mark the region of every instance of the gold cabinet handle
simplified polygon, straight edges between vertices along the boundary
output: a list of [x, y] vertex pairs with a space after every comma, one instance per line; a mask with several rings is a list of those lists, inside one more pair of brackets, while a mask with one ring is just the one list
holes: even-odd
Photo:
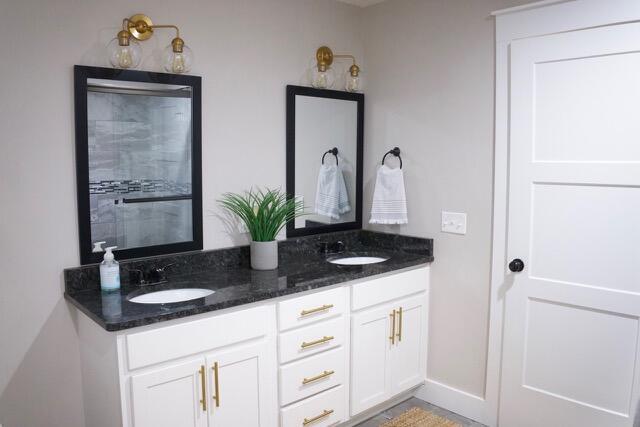
[[322, 338], [314, 341], [306, 342], [302, 342], [301, 347], [303, 349], [313, 346], [325, 343], [334, 339], [334, 336], [325, 336]]
[[322, 379], [331, 375], [335, 373], [335, 371], [333, 370], [326, 370], [320, 374], [313, 377], [307, 378], [303, 378], [302, 384], [305, 385], [318, 380]]
[[398, 333], [396, 334], [398, 341], [399, 342], [400, 342], [402, 338], [402, 332], [403, 314], [403, 310], [401, 306], [398, 310]]
[[311, 309], [306, 309], [301, 311], [300, 315], [302, 317], [315, 313], [327, 310], [334, 307], [334, 305], [332, 304], [327, 304]]
[[218, 407], [220, 406], [220, 402], [219, 381], [219, 367], [218, 362], [215, 362], [212, 368], [214, 375], [214, 396], [212, 396], [212, 398], [215, 402], [215, 406]]
[[207, 400], [206, 399], [206, 386], [205, 381], [206, 383], [205, 372], [205, 366], [201, 364], [201, 367], [199, 371], [201, 378], [201, 386], [202, 400], [201, 398], [200, 402], [202, 405], [202, 410], [206, 412], [207, 408], [206, 404]]
[[334, 412], [335, 411], [331, 409], [329, 410], [323, 410], [322, 414], [316, 416], [311, 418], [304, 418], [302, 425], [306, 426], [312, 423], [320, 420], [328, 416]]
[[390, 340], [392, 345], [395, 344], [395, 339], [396, 319], [396, 311], [395, 309], [390, 313], [391, 323], [391, 333], [389, 337]]

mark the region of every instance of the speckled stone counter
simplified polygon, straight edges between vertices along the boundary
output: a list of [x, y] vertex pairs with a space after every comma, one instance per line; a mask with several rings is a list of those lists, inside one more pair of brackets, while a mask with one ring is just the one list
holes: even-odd
[[[104, 293], [100, 291], [98, 264], [65, 270], [65, 298], [101, 326], [108, 331], [116, 331], [270, 299], [377, 275], [427, 263], [433, 261], [433, 240], [360, 230], [302, 237], [279, 242], [279, 268], [271, 271], [257, 271], [250, 268], [248, 246], [124, 261], [120, 262], [122, 286], [119, 291]], [[202, 288], [214, 290], [213, 294], [206, 297], [183, 302], [162, 304], [144, 304], [129, 302], [130, 298], [141, 294], [176, 288]], [[163, 266], [173, 264], [168, 268], [167, 283], [143, 286], [129, 284], [129, 271]], [[375, 264], [348, 266], [329, 263], [328, 258], [350, 256], [385, 256], [386, 261]], [[321, 242], [331, 242], [342, 241], [345, 245], [345, 252], [338, 254], [323, 254], [318, 250]]]

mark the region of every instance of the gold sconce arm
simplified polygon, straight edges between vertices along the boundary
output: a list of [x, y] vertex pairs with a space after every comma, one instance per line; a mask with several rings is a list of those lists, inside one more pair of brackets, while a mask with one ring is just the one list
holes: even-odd
[[180, 37], [180, 32], [178, 27], [174, 25], [168, 24], [164, 24], [162, 25], [154, 25], [153, 24], [152, 29], [159, 28], [173, 28], [176, 32], [176, 36], [173, 40], [172, 38], [171, 44], [173, 49], [173, 52], [180, 53], [183, 51], [184, 41]]
[[358, 77], [360, 71], [360, 67], [356, 64], [356, 60], [354, 56], [349, 54], [337, 54], [333, 56], [335, 57], [333, 58], [341, 58], [350, 59], [352, 60], [352, 64], [349, 68], [349, 72], [352, 77]]
[[334, 54], [330, 48], [326, 46], [322, 46], [316, 50], [317, 69], [321, 72], [325, 72], [332, 64], [334, 59], [349, 59], [353, 62], [349, 69], [350, 75], [354, 77], [358, 76], [360, 71], [360, 67], [356, 63], [356, 59], [353, 55], [349, 54]]
[[334, 58], [344, 58], [351, 59], [354, 64], [356, 63], [355, 57], [353, 55], [347, 54], [334, 54]]
[[176, 25], [170, 24], [153, 24], [151, 20], [147, 15], [138, 14], [128, 18], [123, 18], [123, 30], [118, 33], [119, 44], [122, 46], [128, 46], [130, 36], [142, 41], [148, 39], [152, 36], [155, 29], [164, 28], [170, 28], [176, 30], [176, 36], [171, 43], [173, 51], [179, 53], [183, 51], [184, 41], [180, 37], [180, 30]]
[[176, 32], [176, 37], [179, 37], [180, 33], [179, 34], [179, 29], [177, 26], [169, 24], [163, 24], [159, 25], [152, 25], [151, 27], [152, 29], [161, 28], [173, 28]]

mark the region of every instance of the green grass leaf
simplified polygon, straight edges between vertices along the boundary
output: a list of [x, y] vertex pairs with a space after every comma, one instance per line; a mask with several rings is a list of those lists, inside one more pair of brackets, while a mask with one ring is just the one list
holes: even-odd
[[239, 218], [245, 225], [250, 234], [253, 241], [263, 242], [275, 240], [277, 235], [288, 223], [305, 214], [303, 202], [287, 197], [285, 193], [278, 189], [252, 189], [241, 194], [235, 193], [224, 193], [222, 197], [218, 202], [221, 206]]

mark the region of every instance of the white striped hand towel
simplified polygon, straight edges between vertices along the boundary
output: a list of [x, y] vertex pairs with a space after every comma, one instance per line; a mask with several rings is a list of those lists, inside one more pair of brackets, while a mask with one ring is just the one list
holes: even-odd
[[403, 172], [400, 168], [394, 169], [390, 168], [385, 165], [382, 165], [378, 168], [369, 223], [374, 224], [404, 224], [408, 223], [406, 200]]
[[335, 165], [321, 165], [318, 177], [315, 205], [315, 213], [335, 219], [339, 219], [341, 215], [350, 211], [351, 209], [349, 202], [345, 181], [341, 169]]

